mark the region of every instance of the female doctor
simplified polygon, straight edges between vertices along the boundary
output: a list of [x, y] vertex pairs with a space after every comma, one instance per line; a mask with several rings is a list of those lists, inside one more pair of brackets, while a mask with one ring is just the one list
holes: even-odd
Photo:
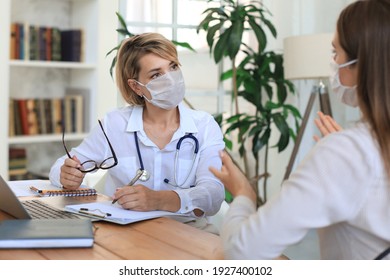
[[117, 54], [116, 81], [123, 98], [130, 105], [111, 111], [105, 116], [100, 125], [96, 125], [79, 146], [68, 151], [65, 145], [66, 134], [64, 144], [67, 154], [56, 161], [50, 172], [50, 179], [53, 184], [68, 189], [76, 189], [80, 187], [86, 172], [95, 170], [99, 168], [106, 169], [108, 174], [104, 191], [124, 208], [139, 211], [162, 210], [180, 213], [188, 213], [195, 217], [211, 216], [217, 213], [224, 199], [224, 186], [208, 169], [208, 165], [222, 167], [218, 151], [225, 148], [221, 129], [210, 114], [185, 107], [182, 102], [185, 92], [184, 78], [181, 71], [176, 48], [171, 41], [156, 33], [144, 33], [124, 40]]

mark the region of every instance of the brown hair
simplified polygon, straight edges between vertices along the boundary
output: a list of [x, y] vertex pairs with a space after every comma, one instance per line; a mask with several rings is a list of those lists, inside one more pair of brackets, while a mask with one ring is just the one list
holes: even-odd
[[390, 0], [360, 0], [349, 5], [341, 13], [337, 23], [337, 31], [341, 47], [345, 50], [348, 56], [349, 60], [358, 59], [357, 66], [358, 66], [357, 89], [358, 98], [363, 120], [368, 122], [371, 127], [373, 135], [376, 139], [379, 145], [385, 168], [388, 176], [390, 177]]
[[116, 81], [118, 88], [122, 95], [122, 96], [127, 103], [133, 105], [144, 105], [145, 103], [144, 99], [140, 97], [132, 90], [128, 84], [128, 79], [138, 79], [138, 75], [140, 70], [139, 60], [145, 55], [151, 53], [155, 54], [163, 58], [174, 62], [178, 65], [180, 65], [175, 45], [169, 40], [157, 33], [143, 33], [123, 40], [117, 54], [116, 70]]

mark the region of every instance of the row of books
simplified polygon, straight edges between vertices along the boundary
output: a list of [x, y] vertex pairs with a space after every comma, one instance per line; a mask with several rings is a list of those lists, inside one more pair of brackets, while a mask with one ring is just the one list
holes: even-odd
[[34, 179], [49, 180], [48, 172], [35, 172], [28, 169], [28, 153], [26, 147], [9, 147], [9, 180], [13, 181], [18, 180], [30, 180]]
[[27, 169], [27, 153], [25, 148], [17, 148], [11, 147], [13, 148], [9, 148], [9, 175], [10, 179], [16, 179], [25, 178], [28, 172]]
[[67, 95], [63, 98], [39, 99], [10, 99], [9, 116], [10, 121], [9, 126], [9, 136], [26, 135], [51, 134], [62, 133], [64, 125], [65, 127], [65, 132], [72, 133], [81, 133], [85, 131], [84, 124], [85, 115], [84, 104], [85, 104], [83, 95]]
[[10, 40], [10, 59], [30, 60], [53, 61], [69, 61], [78, 62], [82, 61], [82, 29], [60, 30], [60, 28], [43, 26], [31, 25], [27, 23], [11, 23]]

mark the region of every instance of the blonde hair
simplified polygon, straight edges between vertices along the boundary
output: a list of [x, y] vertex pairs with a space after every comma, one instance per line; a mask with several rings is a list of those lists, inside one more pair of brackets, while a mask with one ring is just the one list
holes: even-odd
[[145, 55], [151, 53], [159, 56], [170, 61], [172, 61], [179, 65], [177, 50], [173, 43], [160, 34], [156, 33], [144, 33], [123, 40], [117, 54], [116, 69], [115, 68], [116, 76], [116, 81], [119, 91], [126, 102], [131, 105], [139, 105], [144, 106], [145, 100], [134, 92], [128, 84], [128, 79], [133, 79], [137, 80], [140, 70], [139, 60]]

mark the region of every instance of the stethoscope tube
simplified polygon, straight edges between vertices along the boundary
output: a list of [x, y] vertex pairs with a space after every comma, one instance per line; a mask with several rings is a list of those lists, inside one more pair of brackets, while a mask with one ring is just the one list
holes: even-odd
[[[195, 160], [199, 150], [199, 143], [196, 137], [191, 133], [188, 134], [180, 138], [176, 146], [175, 158], [174, 163], [174, 184], [172, 184], [166, 177], [163, 181], [168, 184], [175, 187], [180, 187], [180, 188], [185, 184], [189, 177], [194, 166]], [[195, 144], [194, 147], [194, 153], [193, 155], [191, 167], [183, 183], [179, 185], [177, 182], [177, 168], [180, 148], [182, 144], [182, 143], [185, 139], [189, 139], [193, 140]], [[144, 169], [144, 166], [142, 157], [139, 146], [137, 133], [135, 130], [134, 134], [134, 138], [136, 146], [137, 153], [140, 165], [140, 169], [143, 173], [143, 177], [142, 175], [140, 179], [142, 181], [146, 181], [148, 180], [150, 176], [149, 172]]]
[[[179, 187], [181, 188], [187, 181], [189, 177], [194, 166], [195, 161], [199, 148], [199, 143], [196, 137], [194, 137], [192, 133], [190, 133], [180, 138], [177, 144], [176, 148], [174, 164], [174, 181], [175, 185], [173, 186]], [[194, 152], [193, 156], [190, 170], [189, 170], [185, 179], [183, 183], [179, 185], [178, 183], [177, 172], [177, 168], [180, 148], [183, 141], [184, 140], [188, 138], [191, 139], [195, 142]], [[166, 178], [165, 177], [164, 182], [168, 183], [170, 181]], [[189, 186], [192, 187], [194, 186]]]
[[176, 148], [177, 154], [180, 149], [182, 141], [188, 138], [192, 139], [194, 141], [195, 145], [194, 154], [196, 155], [198, 152], [199, 147], [199, 143], [196, 137], [191, 133], [188, 134], [180, 138], [177, 144]]
[[134, 138], [136, 146], [138, 157], [140, 164], [140, 168], [141, 170], [145, 170], [144, 167], [143, 162], [140, 151], [138, 140], [137, 132], [135, 130], [134, 134]]
[[140, 169], [142, 172], [142, 174], [140, 178], [139, 179], [144, 182], [148, 180], [150, 178], [150, 174], [146, 169], [145, 171], [144, 166], [142, 158], [140, 151], [138, 140], [138, 136], [136, 130], [134, 133], [134, 138], [139, 161], [140, 163]]

